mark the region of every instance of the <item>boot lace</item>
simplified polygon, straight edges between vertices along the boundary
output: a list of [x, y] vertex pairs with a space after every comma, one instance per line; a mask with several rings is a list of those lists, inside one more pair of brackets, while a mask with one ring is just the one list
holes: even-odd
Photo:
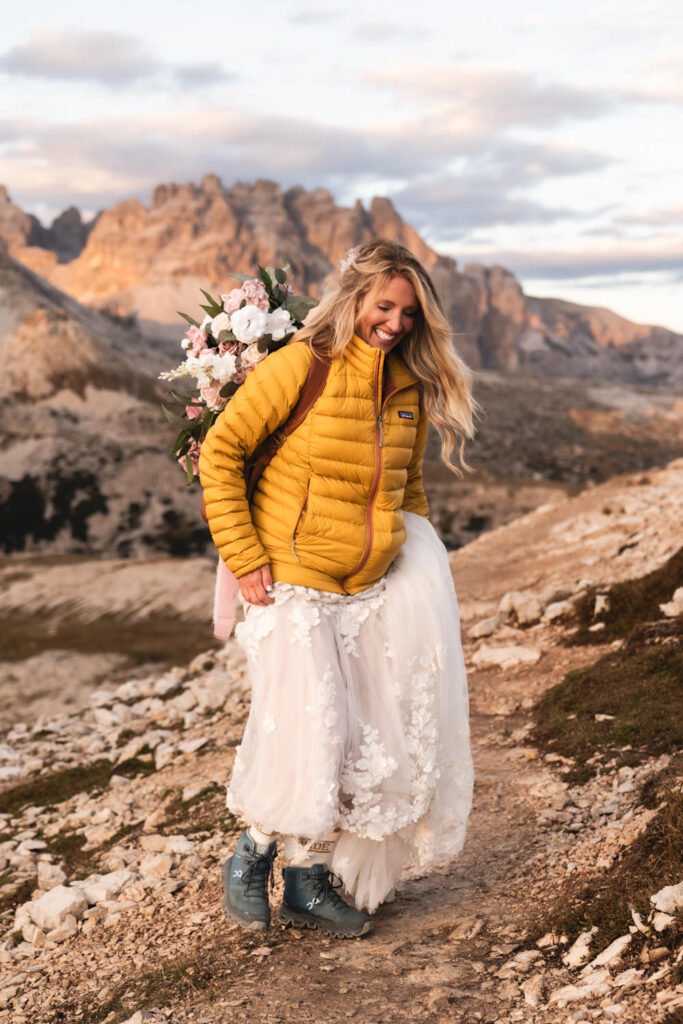
[[270, 882], [271, 891], [274, 887], [274, 873], [273, 862], [277, 853], [261, 854], [254, 850], [253, 852], [246, 851], [240, 856], [246, 866], [241, 879], [245, 886], [244, 893], [246, 897], [253, 895], [261, 895]]
[[343, 887], [343, 880], [338, 876], [329, 870], [324, 874], [310, 874], [309, 878], [317, 883], [317, 887], [313, 893], [311, 901], [307, 905], [309, 909], [327, 900], [334, 909], [349, 909], [348, 905], [336, 890]]

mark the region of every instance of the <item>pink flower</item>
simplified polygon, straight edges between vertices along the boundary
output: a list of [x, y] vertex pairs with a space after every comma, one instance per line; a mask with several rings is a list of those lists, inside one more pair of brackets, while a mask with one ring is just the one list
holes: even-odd
[[198, 327], [191, 325], [186, 333], [186, 335], [191, 343], [190, 354], [193, 356], [197, 356], [202, 351], [207, 348], [206, 341], [206, 334]]
[[222, 356], [226, 354], [236, 354], [240, 351], [241, 345], [239, 341], [227, 341], [219, 344], [218, 349], [219, 355]]
[[248, 371], [254, 368], [258, 363], [264, 359], [267, 353], [259, 351], [257, 343], [255, 343], [246, 346], [241, 354], [242, 366], [246, 368]]
[[196, 405], [187, 405], [185, 409], [185, 413], [188, 419], [192, 420], [198, 418], [202, 416], [204, 411], [203, 407]]
[[198, 466], [201, 448], [201, 443], [193, 439], [191, 442], [188, 452], [184, 455], [178, 457], [178, 463], [184, 470], [186, 467], [186, 458], [189, 456], [194, 477], [198, 475]]
[[221, 295], [224, 310], [229, 313], [239, 309], [241, 303], [245, 297], [242, 292], [242, 288], [234, 288], [229, 293]]
[[221, 295], [225, 312], [229, 313], [238, 310], [243, 302], [249, 305], [253, 305], [265, 312], [269, 312], [269, 300], [265, 287], [262, 282], [257, 279], [252, 279], [243, 283], [241, 288], [232, 289], [229, 293]]
[[208, 407], [216, 411], [222, 409], [225, 403], [219, 394], [223, 385], [220, 380], [212, 380], [210, 383], [200, 388], [200, 393], [201, 397], [206, 403]]
[[249, 304], [253, 305], [265, 312], [269, 312], [269, 300], [264, 284], [259, 281], [255, 279], [243, 283], [241, 291]]

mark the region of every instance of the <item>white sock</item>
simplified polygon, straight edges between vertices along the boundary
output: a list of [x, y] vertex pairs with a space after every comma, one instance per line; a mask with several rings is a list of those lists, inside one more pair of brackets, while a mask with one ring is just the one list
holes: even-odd
[[275, 839], [277, 833], [270, 833], [263, 831], [259, 826], [251, 824], [247, 830], [249, 836], [255, 844], [257, 852], [262, 854], [267, 852], [269, 847]]
[[310, 840], [304, 837], [297, 837], [297, 855], [293, 858], [297, 866], [310, 867], [314, 864], [324, 864], [329, 866], [337, 842], [340, 834], [340, 830], [335, 830], [320, 840]]

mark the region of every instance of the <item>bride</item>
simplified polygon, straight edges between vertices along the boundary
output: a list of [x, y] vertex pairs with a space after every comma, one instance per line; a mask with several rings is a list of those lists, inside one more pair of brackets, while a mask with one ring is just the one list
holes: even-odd
[[[360, 247], [343, 271], [338, 288], [309, 314], [304, 328], [254, 369], [209, 432], [202, 446], [199, 467], [209, 524], [222, 558], [238, 579], [245, 616], [235, 633], [247, 656], [252, 686], [251, 709], [227, 792], [227, 807], [248, 824], [223, 871], [225, 913], [248, 930], [265, 930], [270, 924], [268, 889], [280, 838], [287, 861], [279, 920], [286, 925], [315, 928], [340, 937], [364, 935], [372, 929], [371, 914], [405, 876], [420, 873], [462, 849], [472, 796], [473, 774], [469, 741], [468, 698], [457, 601], [445, 549], [432, 526], [422, 483], [422, 466], [430, 421], [440, 433], [444, 463], [461, 476], [452, 456], [458, 441], [461, 465], [465, 440], [473, 435], [470, 372], [454, 351], [452, 335], [429, 273], [405, 246], [379, 239]], [[310, 411], [285, 435], [248, 499], [243, 465], [269, 436], [287, 421], [316, 360], [324, 365], [322, 390]]]

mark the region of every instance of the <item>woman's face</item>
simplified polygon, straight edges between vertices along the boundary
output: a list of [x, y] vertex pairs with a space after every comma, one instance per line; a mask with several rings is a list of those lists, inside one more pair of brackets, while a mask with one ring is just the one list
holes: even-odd
[[411, 282], [401, 276], [395, 276], [384, 286], [370, 291], [361, 301], [358, 312], [356, 330], [358, 335], [370, 346], [389, 353], [412, 329], [419, 307], [415, 290]]

